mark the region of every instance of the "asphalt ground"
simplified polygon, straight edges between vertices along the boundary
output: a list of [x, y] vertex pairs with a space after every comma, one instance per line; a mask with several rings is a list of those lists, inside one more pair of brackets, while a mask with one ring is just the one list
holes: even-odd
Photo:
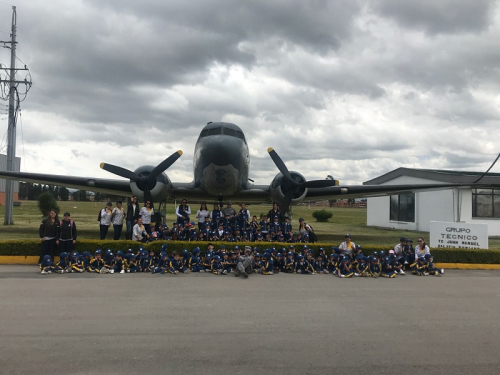
[[248, 279], [206, 274], [172, 275], [130, 274], [64, 274], [40, 275], [35, 266], [0, 266], [0, 374], [341, 374], [500, 374], [500, 271], [447, 270], [442, 277], [399, 276], [395, 279], [341, 279], [328, 275], [253, 275]]

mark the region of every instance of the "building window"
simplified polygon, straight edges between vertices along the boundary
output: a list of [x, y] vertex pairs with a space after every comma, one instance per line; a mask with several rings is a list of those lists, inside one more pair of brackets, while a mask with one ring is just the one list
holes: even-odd
[[500, 218], [500, 190], [496, 189], [472, 189], [472, 203], [473, 217], [481, 218]]
[[415, 222], [415, 196], [414, 192], [409, 194], [391, 195], [390, 198], [390, 221]]

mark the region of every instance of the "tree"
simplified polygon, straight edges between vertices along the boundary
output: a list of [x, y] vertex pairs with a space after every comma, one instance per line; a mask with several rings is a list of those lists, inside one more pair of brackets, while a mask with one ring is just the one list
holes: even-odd
[[63, 201], [68, 201], [69, 197], [69, 190], [67, 188], [63, 187], [62, 186], [59, 190], [59, 196], [62, 202]]
[[52, 209], [56, 210], [57, 213], [59, 213], [59, 207], [56, 200], [54, 198], [52, 194], [48, 192], [39, 195], [37, 200], [38, 202], [38, 207], [44, 217], [47, 217]]

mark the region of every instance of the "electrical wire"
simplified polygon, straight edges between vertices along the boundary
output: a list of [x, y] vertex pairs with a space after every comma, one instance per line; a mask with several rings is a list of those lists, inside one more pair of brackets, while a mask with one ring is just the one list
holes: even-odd
[[492, 168], [496, 163], [500, 157], [500, 152], [492, 164], [488, 169], [486, 172], [485, 172], [475, 181], [472, 183], [476, 183], [482, 179]]

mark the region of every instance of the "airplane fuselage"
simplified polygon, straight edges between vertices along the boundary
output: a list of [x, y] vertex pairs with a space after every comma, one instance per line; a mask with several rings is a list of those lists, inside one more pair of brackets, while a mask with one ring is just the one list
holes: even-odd
[[240, 191], [249, 188], [249, 150], [243, 133], [237, 125], [230, 123], [216, 122], [218, 123], [208, 123], [201, 132], [196, 144], [193, 161], [194, 165], [194, 179], [195, 187], [200, 189], [211, 195], [218, 197], [229, 197], [234, 195]]

